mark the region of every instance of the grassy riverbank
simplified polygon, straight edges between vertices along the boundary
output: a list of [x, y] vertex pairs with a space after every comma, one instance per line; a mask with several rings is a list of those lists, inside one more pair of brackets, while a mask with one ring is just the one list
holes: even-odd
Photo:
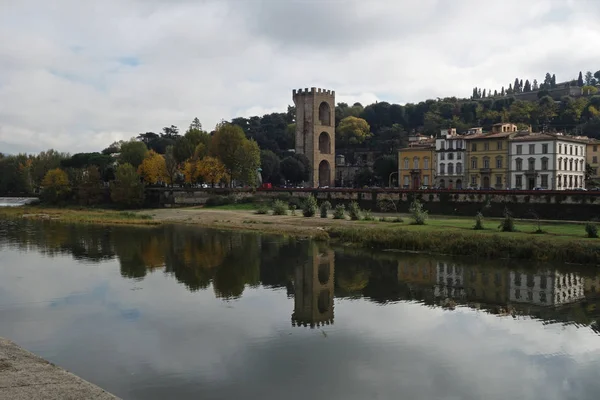
[[162, 223], [159, 221], [155, 221], [149, 213], [139, 212], [121, 211], [102, 209], [96, 209], [76, 207], [72, 208], [66, 208], [34, 206], [23, 206], [19, 207], [0, 207], [0, 218], [11, 219], [20, 219], [51, 220], [69, 223], [83, 223], [113, 225], [157, 225]]
[[539, 229], [536, 221], [515, 220], [516, 232], [501, 232], [497, 229], [500, 219], [485, 219], [485, 230], [473, 230], [474, 220], [465, 218], [441, 217], [431, 216], [426, 225], [410, 225], [410, 217], [403, 216], [405, 222], [359, 221], [325, 219], [317, 217], [303, 218], [300, 212], [295, 216], [258, 215], [246, 205], [236, 205], [211, 208], [189, 208], [159, 209], [128, 212], [109, 210], [77, 208], [53, 208], [33, 206], [6, 208], [0, 208], [0, 218], [23, 218], [53, 220], [74, 223], [153, 225], [170, 223], [185, 224], [214, 228], [251, 231], [308, 237], [324, 240], [330, 239], [340, 243], [368, 248], [385, 249], [454, 255], [464, 255], [492, 259], [506, 258], [539, 261], [551, 261], [594, 264], [600, 264], [600, 239], [590, 239], [586, 237], [584, 224], [553, 221], [541, 222], [539, 227], [544, 233], [535, 233]]

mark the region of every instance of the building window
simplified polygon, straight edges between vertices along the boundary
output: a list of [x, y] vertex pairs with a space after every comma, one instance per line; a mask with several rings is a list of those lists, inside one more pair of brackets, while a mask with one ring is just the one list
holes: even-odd
[[440, 165], [440, 175], [444, 175], [445, 173], [445, 165], [446, 164], [442, 163]]
[[501, 186], [502, 184], [502, 175], [496, 175], [496, 186]]
[[522, 153], [522, 145], [517, 145], [516, 148], [516, 153], [517, 155], [521, 155]]
[[539, 293], [540, 302], [542, 303], [546, 303], [547, 299], [546, 297], [546, 293], [542, 291], [542, 292]]
[[483, 159], [483, 168], [485, 169], [489, 169], [490, 167], [489, 157], [488, 159], [487, 157]]
[[516, 273], [514, 277], [514, 284], [517, 286], [521, 286], [521, 275], [520, 273]]
[[473, 151], [477, 151], [477, 145], [476, 143], [472, 143], [471, 150]]
[[592, 162], [594, 163], [598, 163], [598, 161], [597, 156], [593, 156]]
[[474, 169], [478, 168], [477, 158], [476, 157], [472, 157], [471, 162], [471, 168]]
[[543, 188], [547, 188], [548, 186], [548, 175], [546, 174], [542, 175], [541, 176], [541, 185]]
[[529, 154], [535, 154], [535, 144], [530, 144], [529, 147]]
[[454, 173], [454, 165], [451, 163], [449, 163], [448, 166], [448, 173], [449, 175], [453, 175]]
[[521, 171], [522, 169], [522, 162], [523, 160], [519, 158], [517, 158], [516, 161], [516, 169], [517, 171]]
[[429, 159], [430, 158], [426, 157], [424, 159], [424, 169], [429, 169]]
[[477, 179], [476, 175], [471, 175], [471, 186], [474, 187], [477, 185]]
[[564, 159], [560, 158], [558, 160], [558, 169], [561, 170], [562, 170], [563, 166], [563, 160]]
[[462, 170], [462, 163], [458, 162], [460, 163], [457, 163], [456, 168], [456, 173], [457, 175], [461, 175], [463, 171]]
[[424, 175], [423, 178], [423, 185], [425, 186], [429, 186], [429, 177], [428, 175]]
[[521, 290], [517, 289], [515, 291], [515, 297], [516, 299], [520, 299], [521, 298], [520, 291]]
[[453, 160], [454, 158], [454, 153], [449, 153], [448, 156], [448, 160]]
[[497, 150], [502, 150], [503, 145], [501, 141], [498, 141], [497, 144]]
[[571, 146], [573, 145], [569, 146], [569, 155], [573, 155], [573, 146]]
[[440, 149], [443, 150], [445, 150], [445, 141], [441, 141], [440, 145]]
[[569, 170], [572, 171], [573, 171], [573, 161], [571, 158], [569, 161]]
[[542, 165], [541, 169], [544, 170], [548, 170], [548, 158], [544, 157], [541, 161], [542, 161]]
[[548, 144], [542, 144], [542, 152], [543, 154], [547, 154], [548, 152]]
[[497, 157], [496, 160], [496, 168], [500, 169], [500, 167], [501, 169], [503, 164], [502, 160], [502, 157]]
[[407, 187], [409, 186], [409, 178], [410, 177], [406, 176], [404, 178], [404, 186]]
[[459, 152], [457, 154], [457, 160], [461, 160], [462, 158], [462, 154], [463, 153]]
[[593, 152], [597, 152], [597, 145], [594, 145], [593, 148]]
[[516, 175], [516, 180], [515, 184], [518, 188], [522, 187], [522, 175]]
[[535, 170], [535, 159], [533, 158], [529, 158], [528, 163], [528, 169], [531, 171]]
[[440, 153], [440, 160], [445, 160], [445, 153]]
[[419, 159], [416, 157], [414, 157], [413, 160], [413, 169], [419, 169]]
[[576, 145], [575, 150], [575, 155], [578, 155], [579, 153], [579, 149]]
[[404, 169], [408, 169], [410, 168], [409, 164], [409, 160], [410, 159], [406, 158], [404, 160]]
[[488, 151], [489, 149], [489, 142], [485, 142], [484, 145], [484, 151]]
[[558, 153], [561, 154], [562, 152], [562, 144], [559, 144], [558, 149]]
[[580, 160], [580, 171], [585, 171], [584, 166], [584, 160]]
[[448, 144], [448, 149], [451, 150], [453, 149], [453, 141], [449, 141]]

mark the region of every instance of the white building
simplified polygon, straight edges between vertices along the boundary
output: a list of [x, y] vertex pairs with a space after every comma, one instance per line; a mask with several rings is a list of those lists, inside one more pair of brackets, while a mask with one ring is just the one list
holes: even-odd
[[537, 305], [560, 305], [579, 301], [585, 297], [584, 290], [585, 286], [583, 278], [575, 273], [562, 273], [555, 271], [549, 271], [533, 274], [528, 274], [511, 271], [509, 277], [509, 299], [513, 302], [534, 304]]
[[509, 151], [509, 161], [510, 165], [508, 186], [512, 188], [531, 190], [537, 188], [556, 190], [566, 190], [585, 187], [586, 147], [585, 141], [572, 137], [554, 134], [526, 133], [519, 134], [510, 140]]
[[464, 182], [466, 151], [466, 146], [463, 136], [457, 134], [455, 128], [441, 130], [441, 135], [436, 140], [436, 185], [442, 188], [457, 189], [461, 189], [466, 186]]

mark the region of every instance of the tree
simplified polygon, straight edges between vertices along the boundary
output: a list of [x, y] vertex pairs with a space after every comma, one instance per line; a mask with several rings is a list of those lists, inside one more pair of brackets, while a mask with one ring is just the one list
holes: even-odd
[[130, 141], [122, 143], [120, 147], [119, 163], [124, 164], [129, 164], [136, 168], [142, 163], [148, 152], [146, 145], [142, 142], [137, 141], [132, 139]]
[[80, 204], [85, 205], [93, 205], [102, 203], [104, 196], [104, 189], [101, 174], [97, 166], [92, 165], [87, 168], [77, 188], [77, 198]]
[[593, 78], [593, 75], [591, 71], [587, 71], [584, 78], [584, 85], [589, 86], [591, 85], [591, 82]]
[[205, 182], [210, 183], [214, 187], [215, 183], [217, 183], [224, 179], [228, 181], [230, 179], [227, 175], [225, 167], [222, 162], [217, 159], [218, 158], [208, 156], [199, 161], [198, 162], [198, 170], [199, 174]]
[[550, 84], [550, 88], [556, 88], [556, 77], [554, 73], [551, 78]]
[[238, 148], [235, 155], [236, 165], [233, 171], [234, 175], [230, 176], [234, 179], [239, 180], [253, 187], [257, 185], [258, 170], [261, 164], [260, 159], [260, 150], [256, 141], [245, 139]]
[[161, 133], [161, 136], [168, 139], [177, 139], [179, 136], [179, 130], [177, 126], [173, 125], [172, 125], [168, 127], [163, 127], [163, 133]]
[[355, 186], [360, 188], [361, 187], [368, 186], [372, 185], [375, 178], [373, 172], [370, 168], [366, 167], [364, 167], [357, 171], [354, 178], [354, 184]]
[[533, 82], [532, 89], [533, 91], [537, 91], [539, 88], [538, 83], [536, 79], [535, 78]]
[[551, 96], [545, 96], [538, 101], [538, 106], [535, 114], [541, 126], [542, 125], [547, 126], [556, 115], [557, 108], [555, 103]]
[[580, 70], [577, 81], [577, 86], [582, 87], [584, 86], [584, 82], [582, 73]]
[[516, 77], [513, 85], [513, 88], [515, 93], [519, 93], [520, 92], [519, 83], [519, 79], [517, 78]]
[[486, 88], [485, 90], [484, 88], [482, 97], [485, 98], [486, 98]]
[[494, 90], [494, 95], [493, 93], [494, 97], [496, 97], [498, 96], [498, 94], [497, 90]]
[[509, 84], [509, 87], [506, 92], [507, 95], [512, 95], [514, 92], [512, 86], [512, 84]]
[[135, 168], [129, 163], [118, 165], [115, 175], [115, 180], [110, 185], [110, 193], [112, 201], [123, 207], [130, 208], [139, 207], [143, 204], [144, 198], [144, 186], [140, 179], [140, 177], [137, 173]]
[[206, 150], [208, 148], [211, 140], [210, 135], [203, 131], [194, 128], [190, 128], [183, 137], [179, 137], [176, 141], [174, 147], [174, 156], [178, 163], [182, 163], [193, 156], [199, 144], [203, 144]]
[[524, 90], [522, 91], [527, 92], [531, 92], [531, 85], [529, 81], [530, 80], [526, 80], [524, 86]]
[[188, 131], [196, 130], [197, 131], [202, 131], [202, 125], [199, 119], [197, 118], [198, 117], [194, 118], [189, 127], [189, 129]]
[[295, 157], [286, 157], [281, 163], [281, 173], [285, 180], [293, 184], [298, 184], [306, 180], [307, 171], [304, 164]]
[[30, 169], [32, 182], [35, 186], [39, 186], [48, 171], [58, 168], [61, 166], [62, 161], [69, 158], [69, 154], [57, 152], [56, 150], [51, 149], [49, 150], [40, 152], [38, 155], [32, 158], [31, 171]]
[[504, 98], [505, 94], [505, 90], [504, 86], [502, 86], [501, 91], [501, 96], [503, 96]]
[[350, 116], [343, 119], [336, 130], [336, 141], [339, 145], [339, 147], [346, 147], [363, 143], [368, 138], [372, 136], [370, 132], [370, 127], [368, 123], [365, 119]]
[[169, 146], [166, 150], [165, 157], [164, 155], [165, 163], [165, 173], [166, 183], [172, 186], [175, 181], [179, 171], [179, 164], [174, 154], [174, 146]]
[[158, 154], [151, 149], [147, 154], [140, 166], [138, 168], [138, 173], [143, 179], [147, 184], [155, 184], [159, 182], [165, 182], [167, 178], [167, 171], [165, 158], [162, 155]]
[[373, 165], [373, 171], [375, 176], [381, 181], [384, 186], [389, 186], [389, 178], [392, 173], [398, 171], [398, 156], [386, 155], [376, 159]]
[[261, 157], [261, 170], [262, 178], [263, 182], [278, 183], [280, 180], [280, 160], [275, 153], [269, 150], [261, 150], [260, 159]]
[[212, 137], [209, 148], [209, 155], [216, 157], [225, 165], [228, 175], [235, 179], [235, 174], [233, 173], [239, 171], [237, 158], [240, 154], [239, 152], [242, 145], [247, 140], [242, 129], [238, 126], [226, 123], [219, 126]]
[[519, 82], [519, 92], [522, 93], [524, 89], [524, 86], [522, 78]]
[[41, 183], [43, 188], [41, 198], [43, 201], [54, 204], [67, 199], [67, 198], [71, 191], [67, 174], [58, 167], [47, 172]]

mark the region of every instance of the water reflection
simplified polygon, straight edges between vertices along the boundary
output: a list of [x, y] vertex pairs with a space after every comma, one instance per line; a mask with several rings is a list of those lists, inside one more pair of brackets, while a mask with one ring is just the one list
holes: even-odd
[[192, 227], [172, 226], [146, 228], [100, 227], [31, 221], [4, 222], [0, 223], [0, 250], [4, 247], [22, 250], [35, 250], [50, 257], [70, 255], [80, 262], [93, 263], [114, 259], [119, 261], [121, 274], [124, 278], [142, 280], [149, 274], [160, 272], [172, 276], [190, 291], [212, 288], [216, 297], [224, 300], [239, 299], [249, 287], [286, 288], [288, 295], [294, 297], [294, 308], [291, 315], [292, 325], [313, 328], [334, 323], [335, 299], [363, 298], [382, 304], [401, 301], [416, 301], [425, 305], [453, 309], [462, 305], [494, 314], [517, 317], [528, 316], [552, 322], [574, 323], [591, 327], [598, 332], [600, 274], [594, 269], [579, 266], [521, 265], [506, 261], [484, 262], [432, 258], [416, 255], [388, 253], [369, 253], [350, 248], [330, 248], [326, 245], [280, 237], [203, 230]]

